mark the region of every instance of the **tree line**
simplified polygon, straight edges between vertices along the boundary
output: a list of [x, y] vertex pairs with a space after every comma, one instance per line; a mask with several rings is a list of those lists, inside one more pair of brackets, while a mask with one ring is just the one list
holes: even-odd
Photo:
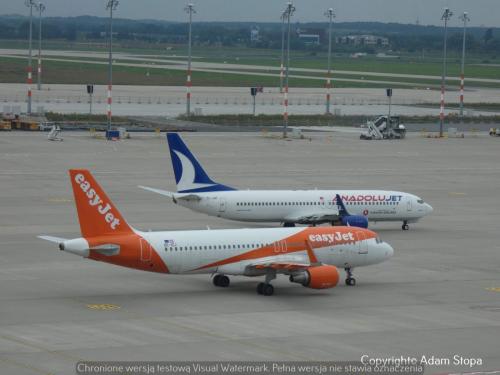
[[[355, 51], [372, 53], [389, 49], [402, 52], [437, 51], [442, 50], [443, 32], [442, 27], [390, 23], [366, 22], [347, 22], [334, 24], [334, 36], [358, 34], [373, 34], [389, 38], [390, 46], [336, 45], [336, 51], [341, 52]], [[243, 46], [260, 48], [281, 49], [281, 23], [195, 22], [193, 26], [193, 41], [195, 45]], [[187, 23], [143, 20], [114, 19], [114, 36], [117, 41], [135, 41], [150, 44], [183, 44], [187, 42]], [[68, 17], [44, 18], [43, 23], [43, 39], [73, 41], [104, 42], [107, 36], [108, 18], [83, 16], [81, 17]], [[327, 23], [293, 23], [291, 43], [292, 49], [307, 49], [315, 51], [324, 51], [327, 47]], [[468, 31], [467, 46], [469, 51], [497, 55], [500, 51], [500, 28], [490, 28], [470, 27]], [[0, 16], [0, 39], [22, 40], [27, 38], [29, 27], [28, 17], [20, 16]], [[462, 46], [462, 28], [453, 26], [449, 31], [449, 50], [461, 51]], [[306, 44], [298, 36], [301, 31], [307, 33], [314, 33], [320, 35], [320, 45]], [[258, 38], [253, 40], [250, 36], [251, 29], [258, 29]], [[34, 35], [37, 35], [38, 22], [34, 22]]]

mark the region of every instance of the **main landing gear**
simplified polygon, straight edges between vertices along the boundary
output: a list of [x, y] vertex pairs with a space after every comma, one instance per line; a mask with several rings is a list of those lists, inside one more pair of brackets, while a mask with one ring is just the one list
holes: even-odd
[[409, 230], [409, 226], [407, 221], [404, 221], [402, 226], [402, 230], [407, 231], [405, 230]]
[[295, 227], [295, 223], [291, 222], [284, 222], [283, 225], [283, 227]]
[[[266, 296], [270, 296], [274, 294], [274, 287], [270, 282], [276, 278], [276, 272], [268, 272], [266, 276], [265, 282], [262, 282], [257, 285], [257, 293]], [[228, 287], [230, 284], [230, 280], [228, 276], [220, 274], [218, 274], [213, 277], [213, 284], [218, 287]]]
[[270, 283], [272, 280], [276, 278], [276, 274], [275, 270], [274, 272], [271, 271], [266, 274], [265, 282], [262, 282], [257, 285], [257, 293], [261, 295], [268, 296], [269, 296], [273, 295], [274, 291], [274, 287]]
[[214, 276], [213, 280], [213, 284], [218, 287], [228, 287], [230, 284], [230, 280], [228, 276], [218, 274]]
[[347, 274], [347, 278], [345, 280], [345, 284], [349, 286], [355, 286], [356, 284], [356, 280], [353, 276], [352, 278], [352, 270], [350, 267], [346, 267], [345, 270]]

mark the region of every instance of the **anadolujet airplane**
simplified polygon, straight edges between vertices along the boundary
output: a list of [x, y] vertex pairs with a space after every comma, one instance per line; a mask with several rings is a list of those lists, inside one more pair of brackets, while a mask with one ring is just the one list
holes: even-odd
[[383, 241], [371, 230], [354, 227], [317, 227], [211, 230], [144, 232], [135, 229], [129, 225], [88, 170], [69, 170], [82, 237], [69, 239], [43, 235], [38, 237], [58, 244], [60, 250], [94, 260], [145, 271], [173, 274], [213, 274], [213, 284], [220, 287], [228, 287], [230, 282], [228, 275], [265, 276], [265, 282], [258, 283], [257, 292], [263, 295], [272, 295], [274, 291], [271, 281], [279, 274], [288, 275], [291, 282], [313, 289], [325, 289], [335, 287], [340, 279], [337, 267], [346, 269], [347, 274], [346, 285], [356, 285], [351, 273], [354, 268], [383, 262], [393, 255], [393, 248]]
[[[408, 230], [410, 224], [433, 212], [433, 208], [419, 197], [405, 192], [378, 190], [239, 190], [213, 181], [177, 133], [168, 133], [167, 138], [178, 191], [174, 192], [143, 186], [139, 187], [171, 198], [174, 202], [195, 211], [227, 219], [248, 222], [280, 222], [286, 227], [292, 227], [296, 224], [313, 224], [330, 223], [334, 225], [352, 225], [366, 228], [369, 221], [403, 221], [402, 230]], [[340, 202], [335, 198], [339, 195], [345, 208], [341, 209]], [[350, 215], [342, 215], [342, 211], [346, 213], [348, 209]]]

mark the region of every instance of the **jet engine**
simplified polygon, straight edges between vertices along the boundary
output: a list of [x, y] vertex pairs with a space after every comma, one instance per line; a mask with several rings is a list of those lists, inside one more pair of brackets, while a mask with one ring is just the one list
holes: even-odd
[[323, 289], [332, 288], [336, 286], [339, 280], [339, 273], [336, 267], [331, 265], [324, 265], [318, 266], [310, 267], [305, 270], [298, 273], [293, 274], [289, 277], [291, 282], [298, 283], [306, 287], [314, 289]]
[[357, 215], [349, 215], [347, 216], [342, 216], [341, 221], [342, 225], [347, 226], [357, 227], [364, 228], [368, 228], [368, 220], [365, 216]]

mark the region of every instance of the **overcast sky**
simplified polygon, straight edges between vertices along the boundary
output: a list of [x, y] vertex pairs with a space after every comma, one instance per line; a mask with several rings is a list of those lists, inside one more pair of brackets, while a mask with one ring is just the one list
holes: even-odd
[[[418, 21], [423, 25], [439, 24], [443, 8], [448, 5], [454, 13], [451, 25], [456, 27], [460, 22], [457, 16], [467, 10], [471, 18], [471, 25], [500, 27], [500, 0], [294, 0], [297, 10], [293, 20], [303, 22], [324, 20], [323, 12], [329, 7], [333, 7], [337, 14], [337, 21], [373, 21], [411, 23]], [[286, 0], [192, 0], [198, 12], [194, 20], [207, 21], [279, 21], [279, 15], [285, 4]], [[186, 20], [182, 9], [188, 1], [182, 0], [121, 0], [115, 16], [122, 18], [145, 19], [158, 19], [176, 21]], [[41, 0], [47, 5], [46, 16], [54, 16], [105, 15], [105, 5], [108, 0]], [[23, 0], [0, 0], [0, 14], [27, 14]]]

